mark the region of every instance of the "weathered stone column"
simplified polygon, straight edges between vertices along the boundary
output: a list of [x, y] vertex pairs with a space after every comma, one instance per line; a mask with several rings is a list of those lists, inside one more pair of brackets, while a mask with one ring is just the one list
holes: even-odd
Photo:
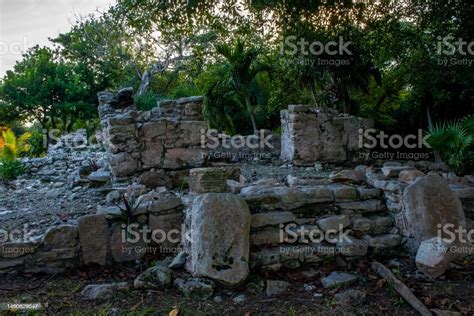
[[246, 279], [249, 273], [250, 229], [250, 212], [247, 204], [242, 197], [228, 193], [207, 193], [196, 197], [191, 212], [191, 220], [190, 235], [191, 239], [190, 256], [187, 267], [190, 273], [196, 277], [207, 277], [228, 285], [237, 285]]

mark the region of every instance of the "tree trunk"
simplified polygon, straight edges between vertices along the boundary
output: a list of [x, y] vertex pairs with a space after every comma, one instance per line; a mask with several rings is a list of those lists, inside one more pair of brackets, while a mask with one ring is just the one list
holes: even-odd
[[150, 68], [143, 73], [143, 74], [141, 78], [141, 82], [139, 87], [137, 91], [135, 96], [138, 97], [142, 95], [147, 92], [150, 85], [151, 80], [153, 76], [153, 70]]
[[257, 125], [256, 124], [254, 115], [252, 109], [251, 100], [250, 102], [250, 97], [246, 95], [245, 97], [245, 101], [247, 109], [248, 112], [251, 120], [253, 130], [255, 135], [259, 134], [258, 133]]

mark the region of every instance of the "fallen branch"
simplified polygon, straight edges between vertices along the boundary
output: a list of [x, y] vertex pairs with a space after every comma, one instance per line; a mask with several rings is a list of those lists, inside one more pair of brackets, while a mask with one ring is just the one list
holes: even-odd
[[396, 278], [396, 277], [391, 271], [381, 263], [374, 261], [371, 266], [372, 270], [387, 281], [388, 283], [392, 285], [395, 289], [412, 307], [422, 315], [424, 316], [433, 315], [427, 308], [412, 292], [403, 282]]

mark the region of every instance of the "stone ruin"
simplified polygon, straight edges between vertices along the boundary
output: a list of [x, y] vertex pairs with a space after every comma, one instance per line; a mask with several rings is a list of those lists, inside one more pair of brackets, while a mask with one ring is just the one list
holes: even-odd
[[[105, 265], [139, 260], [147, 256], [170, 255], [166, 251], [172, 248], [180, 252], [169, 265], [172, 269], [185, 267], [194, 278], [189, 280], [176, 279], [175, 284], [179, 289], [193, 288], [197, 284], [212, 291], [213, 281], [233, 286], [242, 283], [252, 269], [271, 270], [294, 269], [304, 265], [317, 265], [337, 256], [349, 261], [374, 254], [395, 255], [402, 247], [414, 256], [421, 271], [433, 277], [441, 275], [457, 255], [448, 250], [450, 245], [437, 237], [435, 225], [448, 223], [472, 229], [472, 211], [474, 203], [474, 179], [453, 177], [446, 173], [432, 172], [427, 162], [411, 163], [388, 162], [382, 165], [362, 165], [347, 169], [332, 166], [333, 172], [320, 172], [317, 167], [304, 167], [302, 175], [294, 175], [293, 171], [317, 161], [346, 161], [357, 155], [357, 129], [372, 126], [369, 121], [307, 106], [291, 106], [282, 113], [281, 157], [295, 165], [284, 165], [289, 171], [284, 177], [247, 178], [241, 174], [245, 165], [211, 161], [208, 149], [202, 146], [201, 137], [208, 129], [201, 115], [203, 98], [199, 97], [160, 102], [159, 107], [141, 113], [134, 106], [131, 89], [125, 89], [116, 94], [108, 92], [99, 94], [99, 110], [113, 186], [105, 202], [97, 207], [97, 213], [79, 218], [76, 224], [53, 227], [38, 241], [22, 244], [4, 244], [0, 249], [0, 274], [12, 269], [23, 271], [51, 271], [55, 268], [72, 268], [81, 265]], [[182, 239], [157, 243], [151, 236], [155, 231], [178, 232]], [[144, 236], [132, 241], [123, 239], [124, 231], [131, 225], [147, 229]], [[315, 242], [309, 238], [330, 233], [348, 237], [340, 239], [325, 238], [322, 242]], [[277, 163], [274, 147], [269, 151], [270, 163]], [[9, 248], [25, 248], [19, 255], [11, 255]], [[127, 197], [130, 209], [118, 206], [123, 200], [122, 195]], [[176, 184], [176, 176], [186, 184]]]
[[361, 150], [359, 147], [359, 129], [367, 129], [373, 127], [372, 120], [359, 118], [354, 116], [338, 114], [335, 110], [323, 108], [317, 108], [307, 105], [290, 105], [287, 110], [281, 111], [282, 140], [281, 153], [282, 160], [290, 161], [296, 165], [311, 165], [322, 162], [329, 162], [333, 163], [356, 160], [359, 156]]

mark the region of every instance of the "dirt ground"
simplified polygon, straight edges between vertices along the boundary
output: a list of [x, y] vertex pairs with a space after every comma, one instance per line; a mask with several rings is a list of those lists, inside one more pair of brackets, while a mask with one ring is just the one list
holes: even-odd
[[[363, 315], [418, 315], [415, 311], [400, 297], [392, 287], [370, 270], [370, 261], [379, 260], [391, 268], [394, 273], [409, 286], [417, 297], [430, 309], [450, 310], [466, 315], [474, 315], [474, 266], [468, 262], [462, 262], [458, 269], [452, 270], [436, 281], [430, 280], [418, 272], [409, 258], [385, 261], [381, 258], [371, 258], [349, 263], [343, 268], [336, 262], [313, 267], [317, 274], [311, 277], [305, 277], [302, 273], [306, 268], [288, 271], [267, 272], [251, 275], [246, 285], [231, 289], [218, 286], [213, 297], [204, 301], [189, 300], [172, 288], [164, 290], [143, 291], [134, 289], [115, 293], [111, 299], [106, 301], [86, 301], [79, 295], [85, 285], [126, 281], [132, 284], [136, 275], [145, 267], [116, 267], [112, 269], [96, 269], [84, 270], [77, 273], [52, 276], [2, 276], [0, 287], [0, 303], [42, 303], [44, 310], [26, 313], [21, 311], [13, 312], [2, 311], [4, 315], [165, 315], [176, 309], [180, 315]], [[366, 292], [366, 301], [343, 304], [335, 299], [335, 294], [346, 289], [327, 290], [322, 288], [320, 279], [335, 270], [345, 270], [359, 275], [359, 281], [348, 288]], [[266, 297], [263, 284], [265, 279], [285, 280], [290, 282], [291, 286], [286, 293], [276, 297]], [[233, 298], [245, 293], [246, 301], [242, 303], [234, 303]], [[316, 288], [307, 292], [303, 284], [312, 285]], [[216, 295], [222, 299], [218, 302]]]

